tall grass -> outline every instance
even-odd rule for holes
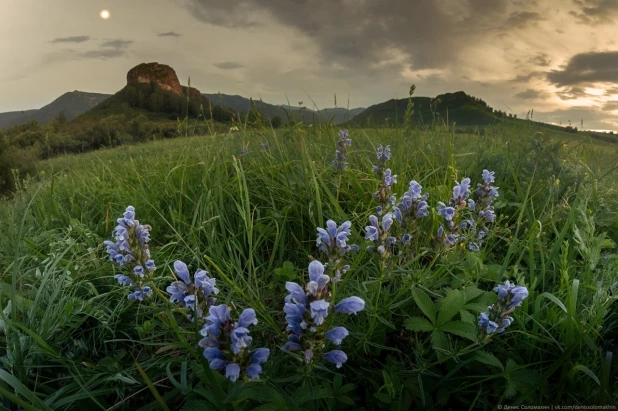
[[[530,128],[489,128],[482,134],[457,134],[445,127],[409,131],[381,129],[353,129],[348,171],[338,178],[332,166],[338,131],[327,127],[298,128],[254,131],[164,141],[62,157],[39,164],[39,178],[23,182],[12,200],[0,203],[0,321],[0,392],[5,408],[46,409],[201,409],[199,405],[253,408],[262,402],[264,409],[331,409],[337,407],[376,409],[493,408],[498,404],[616,404],[618,388],[615,337],[617,333],[618,257],[614,248],[618,238],[617,147],[543,135]],[[260,321],[251,335],[273,351],[260,383],[236,383],[224,399],[210,400],[202,365],[187,354],[191,334],[180,342],[182,319],[162,297],[143,304],[131,303],[113,278],[115,268],[106,260],[101,242],[110,237],[116,219],[128,204],[135,206],[140,221],[153,226],[151,248],[158,267],[154,282],[162,291],[172,279],[171,263],[179,258],[192,267],[206,267],[218,281],[220,302],[236,308],[254,307]],[[364,249],[364,227],[376,204],[371,196],[378,184],[370,169],[378,144],[390,144],[394,156],[388,165],[399,176],[395,191],[401,195],[412,178],[422,183],[432,205],[449,197],[453,181],[469,176],[476,182],[484,169],[495,170],[500,193],[495,208],[500,218],[480,254],[461,251],[431,253],[431,239],[440,224],[435,212],[420,227],[414,241],[419,253],[386,272]],[[341,370],[320,365],[310,373],[278,349],[285,339],[283,312],[284,283],[274,271],[291,261],[296,278],[304,278],[308,261],[319,257],[315,244],[316,227],[323,227],[327,219],[352,222],[352,242],[362,246],[340,291],[367,300],[367,310],[346,322],[350,335],[343,344],[350,359]],[[413,297],[413,290],[423,290],[439,307],[450,290],[490,290],[506,278],[528,286],[530,296],[515,316],[516,322],[491,344],[465,352],[466,343],[451,333],[437,345],[426,333],[406,331],[404,320],[423,313]],[[476,318],[489,292],[456,313],[464,321]]]

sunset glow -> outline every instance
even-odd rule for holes
[[[105,20],[109,19],[110,15],[110,13],[109,11],[104,9],[100,11],[100,17]]]

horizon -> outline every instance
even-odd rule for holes
[[[386,8],[375,0],[353,5],[349,0],[292,5],[282,0],[248,0],[241,3],[207,0],[162,0],[150,2],[145,16],[142,2],[60,0],[53,3],[9,0],[0,19],[0,33],[13,41],[0,44],[0,52],[6,57],[0,64],[0,112],[17,112],[41,108],[70,90],[107,94],[117,93],[126,83],[126,72],[140,63],[157,61],[174,68],[182,85],[190,84],[205,94],[225,94],[257,99],[276,105],[295,105],[301,100],[306,107],[332,108],[337,94],[337,107],[349,108],[366,107],[395,98],[407,98],[410,84],[416,84],[416,96],[434,96],[460,90],[486,101],[492,108],[521,116],[533,108],[537,120],[555,124],[584,121],[584,129],[618,130],[618,47],[614,41],[618,28],[613,24],[618,16],[618,2],[591,0],[558,1],[512,0],[445,0],[413,4],[400,0],[392,0]],[[101,11],[110,11],[103,19]],[[37,10],[27,14],[21,10]]]

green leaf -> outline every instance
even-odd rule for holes
[[[578,371],[584,372],[586,374],[598,385],[599,385],[600,387],[601,383],[597,376],[587,367],[583,365],[579,364],[579,365],[574,366],[570,373],[572,377]]]
[[[465,299],[464,295],[461,291],[457,290],[450,290],[446,296],[442,301],[438,315],[437,325],[439,327],[444,324],[451,320],[461,309],[465,303]]]
[[[567,309],[565,305],[555,296],[552,294],[548,292],[545,292],[541,294],[540,297],[544,297],[549,299],[555,303],[557,305],[566,313],[567,313]]]
[[[465,297],[465,302],[471,301],[483,293],[484,291],[479,289],[475,286],[469,286],[471,287],[467,287],[463,290]]]
[[[504,367],[500,360],[493,354],[483,351],[477,351],[475,354],[474,359],[482,363],[499,368],[500,370],[504,371]]]
[[[467,310],[473,311],[478,313],[483,312],[487,310],[487,305],[476,303],[470,303],[464,305],[463,308]]]
[[[294,269],[294,265],[291,261],[286,261],[282,263],[282,267],[275,268],[275,273],[274,275],[276,279],[283,282],[290,281],[296,278],[296,274]]]
[[[439,359],[442,359],[447,355],[443,352],[449,350],[447,337],[446,337],[445,333],[439,330],[434,330],[431,337],[432,346],[437,353]]]
[[[412,295],[415,302],[424,314],[428,317],[432,324],[435,324],[436,320],[436,311],[434,306],[429,296],[425,292],[418,288],[412,288]]]
[[[461,321],[455,321],[445,324],[439,328],[440,330],[468,339],[472,341],[477,341],[476,330],[477,332],[475,325]]]
[[[470,313],[469,311],[462,309],[460,312],[460,316],[462,321],[468,323],[472,324],[476,324],[477,317]]]
[[[434,330],[434,326],[430,322],[423,318],[419,317],[412,317],[405,320],[404,323],[405,328],[410,331],[425,331],[425,332]]]

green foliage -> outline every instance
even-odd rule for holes
[[[165,409],[250,409],[273,410],[333,409],[492,409],[497,405],[543,404],[608,405],[617,403],[615,340],[616,326],[618,211],[615,146],[606,141],[579,141],[580,134],[539,134],[533,124],[488,127],[482,133],[458,134],[438,125],[426,130],[416,127],[407,135],[383,129],[349,130],[353,142],[348,172],[335,179],[331,163],[337,128],[297,126],[286,130],[249,130],[210,137],[163,139],[149,111],[133,117],[123,112],[105,112],[104,116],[64,127],[85,127],[73,143],[88,144],[94,137],[108,148],[110,136],[124,145],[124,134],[148,144],[126,145],[32,162],[31,179],[20,171],[14,196],[0,205],[0,397],[25,409]],[[253,338],[273,350],[261,380],[232,382],[204,368],[190,321],[172,308],[165,293],[140,306],[126,299],[126,291],[112,277],[117,273],[106,257],[102,241],[110,238],[118,214],[129,204],[135,205],[141,222],[153,226],[151,247],[158,269],[153,283],[162,291],[172,281],[171,265],[177,258],[210,271],[221,291],[219,301],[239,310],[252,305],[260,314]],[[374,148],[379,144],[391,144],[393,155],[390,166],[399,176],[394,188],[399,199],[412,178],[422,183],[432,206],[450,196],[451,182],[470,175],[475,182],[484,168],[495,170],[500,196],[494,207],[499,218],[494,231],[478,254],[460,250],[436,253],[432,238],[439,220],[433,215],[416,228],[414,254],[404,256],[398,269],[382,268],[363,247],[367,217],[375,211],[375,180],[370,177]],[[342,342],[349,359],[341,369],[319,364],[309,371],[293,356],[280,354],[279,347],[285,342],[282,284],[306,276],[307,262],[321,256],[315,246],[315,228],[328,219],[353,222],[351,242],[362,246],[349,262],[352,268],[335,292],[335,302],[343,295],[359,295],[368,302],[365,311],[342,321],[351,334]],[[477,315],[495,301],[494,285],[507,279],[528,286],[531,295],[514,314],[514,324],[483,347],[475,345]],[[0,167],[15,168],[17,156],[32,152],[35,159],[55,152],[53,129],[31,124],[0,134],[0,143],[14,151],[0,151]],[[270,151],[255,149],[258,142],[268,142]],[[249,145],[250,152],[239,157],[240,149]],[[193,119],[186,130],[203,124]],[[422,109],[415,99],[414,116]]]

